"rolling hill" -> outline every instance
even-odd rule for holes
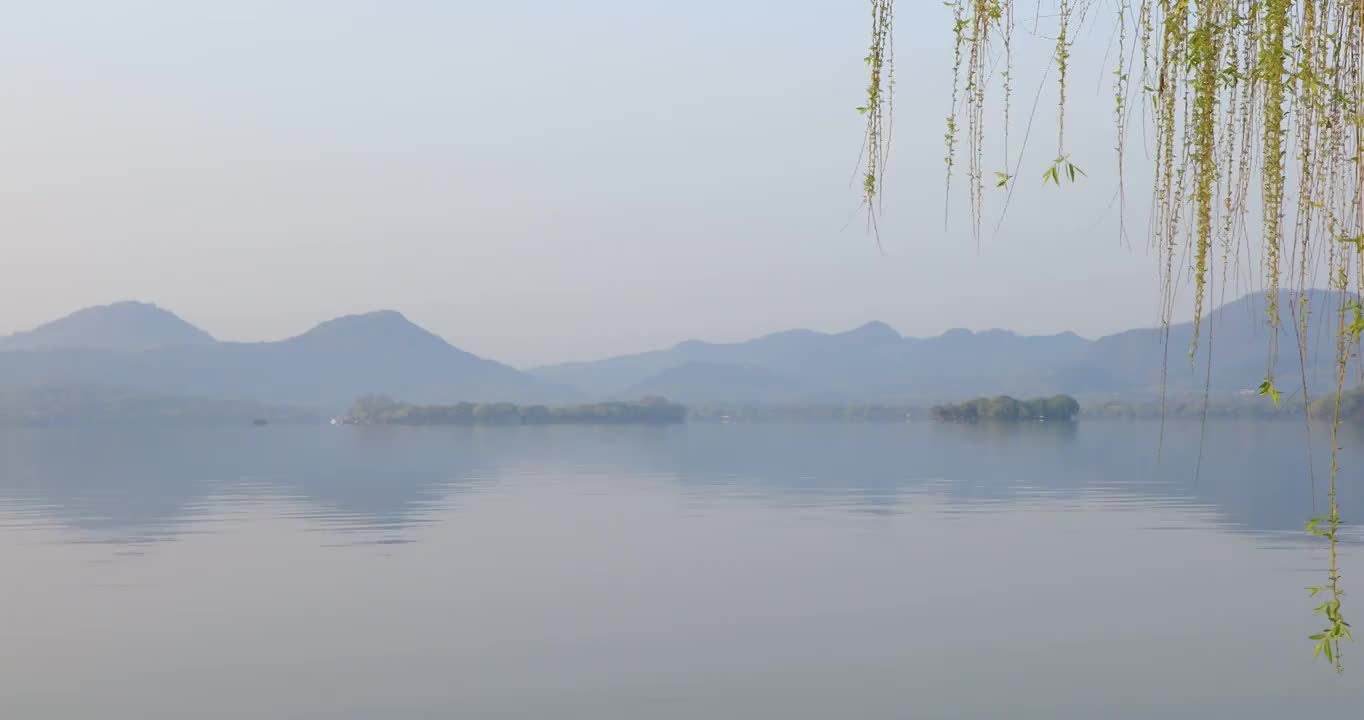
[[[216,341],[212,336],[169,312],[154,305],[136,302],[123,302],[114,304],[87,308],[31,330],[0,338],[0,352],[16,350],[106,350],[134,352],[175,347],[199,347],[213,345]]]

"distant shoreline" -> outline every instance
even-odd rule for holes
[[[453,405],[417,405],[398,402],[382,397],[369,397],[358,400],[347,415],[332,420],[333,424],[362,425],[450,426],[467,425],[565,425],[680,424],[687,420],[687,411],[685,407],[662,398],[645,398],[635,402],[611,402],[555,407],[540,405],[521,406],[510,403],[460,403]]]
[[[1037,421],[1041,400],[1014,400],[1006,396],[979,399],[955,405],[930,406],[925,402],[903,401],[781,404],[736,402],[689,405],[654,396],[633,402],[615,401],[556,406],[495,402],[422,405],[372,397],[359,402],[348,412],[333,407],[294,407],[244,400],[174,395],[132,388],[86,384],[0,389],[0,426],[23,427],[60,426],[184,426],[193,427],[255,425],[261,419],[269,425],[395,425],[645,425],[750,423],[883,424],[934,420],[958,422],[1014,422]],[[1277,406],[1268,398],[1242,393],[1170,396],[1167,400],[1087,398],[1079,403],[1079,411],[1062,419],[1090,422],[1109,420],[1231,420],[1330,419],[1335,397],[1314,398],[1310,414],[1300,398],[1286,398]],[[1351,390],[1342,399],[1341,418],[1349,423],[1364,425],[1364,391]]]

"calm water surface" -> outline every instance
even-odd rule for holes
[[[1198,476],[1199,427],[1168,425],[1159,463],[1155,423],[1093,423],[1076,426],[958,427],[930,425],[697,425],[663,428],[484,428],[0,429],[0,554],[8,581],[0,598],[0,718],[231,718],[1216,718],[1359,717],[1364,708],[1364,644],[1348,648],[1343,678],[1312,661],[1306,636],[1318,628],[1303,587],[1321,581],[1326,553],[1298,531],[1314,506],[1303,429],[1294,423],[1209,425]],[[1346,452],[1342,497],[1347,517],[1364,517],[1363,453]],[[1343,563],[1364,624],[1364,555],[1353,527]],[[1318,504],[1324,496],[1324,456],[1317,455]]]

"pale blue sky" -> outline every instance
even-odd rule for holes
[[[881,253],[862,227],[851,177],[860,137],[867,3],[853,0],[585,0],[581,2],[95,1],[4,2],[0,20],[0,333],[25,328],[85,305],[131,298],[157,302],[225,340],[286,337],[337,314],[393,307],[467,350],[523,365],[651,349],[693,337],[727,341],[797,326],[837,331],[879,318],[908,334],[928,336],[956,326],[1096,335],[1155,320],[1156,264],[1144,249],[1143,211],[1130,212],[1135,249],[1117,241],[1108,74],[1093,66],[1075,73],[1071,148],[1091,180],[1063,191],[1041,188],[1040,173],[1055,150],[1052,96],[1044,94],[1021,184],[1003,231],[977,248],[968,231],[965,205],[954,205],[951,232],[943,229],[942,138],[950,65],[950,16],[939,2],[900,2],[898,109]],[[1024,63],[1014,131],[1018,142],[1044,59]],[[1076,55],[1099,60],[1108,41],[1104,19]],[[1044,43],[1032,43],[1032,56],[1046,58]]]

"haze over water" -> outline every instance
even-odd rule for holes
[[[956,718],[1273,718],[1364,709],[1364,657],[1349,646],[1343,678],[1312,659],[1306,636],[1317,629],[1304,588],[1324,576],[1325,551],[1299,532],[1313,507],[1299,423],[1209,423],[1202,474],[1194,478],[1198,425],[1168,425],[1159,466],[1156,424],[1091,422],[1072,426],[804,425],[498,428],[0,429],[0,556],[17,580],[0,597],[0,715],[47,718],[696,718]],[[1343,507],[1364,504],[1358,472],[1358,438],[1346,443]],[[1364,580],[1357,530],[1343,557],[1347,590]]]

